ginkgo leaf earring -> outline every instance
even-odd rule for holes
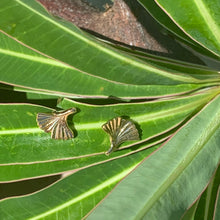
[[[105,154],[108,155],[112,152],[115,151],[120,144],[126,141],[133,140],[139,140],[139,134],[137,129],[135,125],[132,121],[124,119],[120,117],[117,117],[110,120],[102,126],[103,130],[107,133],[109,134],[110,138],[111,145],[109,149]]]
[[[62,139],[66,140],[74,137],[74,135],[72,131],[69,127],[67,123],[67,117],[71,114],[75,113],[76,112],[76,108],[70,108],[70,109],[62,111],[49,113],[38,113],[37,116],[37,123],[39,127],[43,130],[48,133],[51,132],[51,138],[56,139]]]

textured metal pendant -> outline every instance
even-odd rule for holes
[[[50,113],[38,113],[37,116],[37,123],[39,127],[43,130],[48,133],[51,132],[51,138],[56,139],[63,139],[65,140],[70,139],[74,137],[74,135],[72,131],[68,126],[67,121],[67,117],[71,114],[75,113],[76,111],[76,109],[74,108],[70,108],[70,109],[62,111]]]
[[[126,141],[133,140],[139,140],[139,134],[137,129],[132,121],[124,119],[120,117],[117,117],[110,120],[102,126],[103,130],[107,133],[109,134],[110,138],[111,145],[109,149],[105,154],[108,155],[112,152],[115,151],[120,144]]]

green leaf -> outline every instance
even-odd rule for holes
[[[220,16],[219,12],[220,10],[219,0],[205,0],[207,1],[197,0],[193,1],[189,0],[175,2],[175,3],[171,0],[155,0],[158,4],[168,15],[187,35],[198,43],[202,46],[210,51],[217,56],[220,57]]]
[[[174,99],[167,99],[149,102],[100,106],[90,105],[64,99],[60,105],[65,109],[72,107],[78,108],[78,113],[73,116],[73,121],[68,123],[74,123],[76,138],[66,141],[50,139],[50,134],[44,132],[37,127],[36,118],[36,114],[40,112],[52,112],[52,109],[46,108],[39,106],[27,104],[1,104],[0,107],[0,168],[0,181],[9,181],[19,179],[58,173],[69,170],[77,169],[117,158],[137,152],[161,142],[167,138],[180,123],[192,116],[195,111],[198,110],[218,93],[219,88],[215,88],[186,97],[182,97]],[[141,140],[136,142],[126,142],[120,146],[120,150],[115,152],[108,157],[104,153],[110,146],[109,137],[101,128],[102,124],[117,116],[128,116],[140,126],[140,134]]]
[[[185,62],[178,61],[178,62],[171,59],[159,59],[159,57],[147,56],[146,55],[146,54],[136,51],[136,55],[134,51],[133,50],[133,55],[139,58],[148,62],[148,63],[158,67],[159,69],[162,65],[163,67],[163,69],[168,71],[174,73],[174,74],[182,72],[186,73],[192,77],[200,80],[209,81],[216,81],[217,83],[219,76],[219,72],[215,70],[213,70],[207,67],[199,65],[192,64]]]
[[[216,202],[215,207],[214,218],[212,219],[217,220],[220,218],[220,185],[217,192]]]
[[[184,213],[184,216],[180,219],[183,220],[195,220],[194,215],[195,217],[195,214],[199,201],[198,199],[197,202],[196,202],[191,206],[193,207],[190,207],[189,211],[188,209],[186,213]]]
[[[164,10],[162,10],[154,0],[138,0],[143,6],[151,15],[156,20],[163,26],[172,33],[176,36],[182,41],[187,44],[192,48],[203,54],[205,54],[214,58],[218,58],[217,59],[219,58],[204,48],[198,43],[192,39],[185,33],[181,30],[181,28],[177,26],[173,20],[166,14]],[[175,1],[174,5],[179,3]]]
[[[50,187],[32,195],[19,198],[12,198],[0,201],[0,212],[1,219],[14,219],[18,220],[23,219],[57,219],[75,219],[73,220],[81,219],[114,187],[117,182],[123,178],[141,161],[149,154],[147,149],[138,154],[134,154],[117,160],[111,161],[105,164],[99,165],[79,171],[59,181]]]
[[[220,160],[220,98],[219,96],[208,104],[193,118],[183,127],[162,147],[149,157],[144,160],[127,178],[123,179],[106,199],[89,215],[87,219],[140,219],[179,219],[190,205],[193,203],[206,186],[214,172]]]
[[[175,24],[169,17],[157,4],[154,0],[147,0],[149,1],[143,0],[138,0],[144,7],[154,18],[156,20],[162,25],[173,33],[175,34],[183,40],[193,45],[195,42],[183,32],[182,32],[180,28],[178,28]]]
[[[56,19],[50,15],[37,3],[33,1],[21,0],[14,0],[10,1],[2,0],[0,4],[1,11],[0,16],[0,27],[3,31],[0,34],[1,43],[0,48],[1,59],[0,62],[1,68],[0,81],[3,83],[31,89],[40,93],[50,93],[57,95],[68,97],[74,97],[78,96],[89,97],[107,97],[112,96],[131,99],[140,98],[164,96],[189,92],[202,87],[219,83],[219,76],[216,72],[210,75],[205,74],[201,77],[201,73],[195,74],[186,74],[183,69],[174,70],[159,63],[143,61],[113,48],[96,40],[75,27],[73,24]]]
[[[215,174],[210,181],[210,182],[207,188],[203,193],[199,201],[195,215],[194,219],[196,220],[203,219],[205,220],[214,219],[214,215],[216,207],[216,203],[218,198],[218,191],[220,180],[220,168],[219,166]]]

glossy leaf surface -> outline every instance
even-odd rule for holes
[[[184,40],[185,40],[192,44],[195,44],[195,42],[185,34],[178,27],[169,17],[157,4],[154,0],[147,0],[149,1],[143,0],[138,0],[147,10],[158,22],[169,30],[171,31]]]
[[[197,205],[198,207],[199,200],[193,204],[191,208],[190,206],[190,209],[187,210],[185,214],[184,212],[184,216],[180,219],[185,220],[192,220],[196,219],[194,218],[196,210],[197,210]]]
[[[184,126],[161,148],[150,157],[146,158],[126,179],[122,180],[107,198],[91,214],[87,219],[111,219],[119,217],[123,219],[180,219],[186,210],[193,202],[207,185],[217,166],[220,160],[220,96],[212,101]]]
[[[201,45],[209,50],[214,54],[220,57],[220,15],[219,13],[220,9],[220,5],[218,0],[204,0],[206,1],[198,0],[193,1],[189,0],[179,1],[174,4],[172,0],[155,0],[162,8],[185,33],[194,40]]]
[[[0,38],[2,43],[0,47],[2,75],[0,73],[0,81],[4,83],[27,88],[40,92],[46,92],[56,94],[61,96],[74,97],[78,95],[85,97],[104,97],[113,96],[127,98],[139,98],[165,96],[173,94],[185,93],[208,85],[212,82],[219,82],[219,77],[216,73],[211,76],[207,76],[200,77],[200,73],[191,75],[185,73],[184,69],[176,71],[168,67],[164,69],[163,65],[151,62],[143,61],[104,44],[90,37],[70,23],[58,20],[51,16],[37,3],[33,1],[21,0],[15,0],[11,1],[1,0],[0,5],[1,10],[0,17],[0,28],[3,32],[0,34]]]
[[[208,220],[209,219],[214,219],[214,217],[217,213],[215,212],[217,212],[216,207],[217,209],[218,192],[220,181],[220,168],[218,165],[218,168],[214,175],[211,179],[208,186],[201,196],[198,202],[198,204],[194,217],[195,220],[198,220],[203,218]]]
[[[216,202],[215,205],[214,220],[218,220],[220,217],[220,185],[217,192]]]
[[[219,58],[212,53],[204,48],[197,42],[193,39],[191,38],[185,33],[181,29],[181,27],[179,27],[175,24],[175,20],[174,20],[157,4],[155,0],[138,0],[153,17],[163,26],[172,33],[179,38],[185,43],[202,54],[207,54],[205,55],[210,56],[218,59]],[[175,4],[179,5],[179,2],[175,2]]]
[[[69,219],[80,220],[112,189],[115,184],[129,173],[141,160],[149,154],[146,150],[138,154],[134,154],[127,157],[112,161],[102,165],[98,165],[75,173],[63,179],[46,189],[35,194],[26,196],[22,198],[11,198],[6,200],[0,201],[0,215],[2,219],[13,218],[17,220],[30,218],[33,219]]]
[[[209,68],[202,66],[122,48],[116,45],[109,45],[80,30],[70,23],[49,15],[38,2],[26,0],[0,0],[0,89],[1,97],[0,112],[0,181],[5,187],[29,182],[36,183],[35,177],[45,181],[51,176],[61,174],[64,178],[36,193],[0,201],[0,219],[83,219],[103,198],[107,199],[87,218],[100,219],[179,219],[183,217],[196,220],[204,217],[218,219],[219,201],[219,190],[216,186],[217,174],[213,177],[214,172],[219,164],[220,155],[219,151],[220,123],[219,72],[214,70],[213,66]],[[149,10],[157,9],[154,16],[161,19],[166,14],[163,25],[168,28],[172,24],[173,32],[179,32],[181,38],[205,55],[219,56],[218,43],[212,36],[218,36],[218,31],[212,21],[216,20],[216,10],[219,6],[216,1],[183,1],[176,2],[157,0],[167,5],[160,7],[156,3]],[[77,113],[68,117],[68,123],[76,138],[67,141],[50,139],[50,133],[45,133],[36,124],[36,113],[51,113],[56,105],[57,97],[59,110],[77,107]],[[120,145],[119,149],[108,156],[103,153],[111,147],[108,135],[100,127],[109,120],[119,116],[132,120],[137,128],[140,136],[140,141],[128,141]],[[178,7],[181,3],[184,7],[183,13],[189,8],[189,15],[196,7],[206,13],[196,10],[193,20],[206,16],[211,32],[203,31],[204,23],[193,23],[192,28],[201,32],[195,38]],[[108,197],[105,197],[121,179],[124,179]],[[177,14],[173,13],[174,5],[177,5]],[[20,189],[16,189],[16,195],[21,195]],[[213,2],[216,4],[212,14]],[[65,97],[74,98],[74,102]]]
[[[142,150],[162,141],[170,135],[170,131],[193,114],[196,108],[200,108],[215,95],[218,90],[213,89],[206,91],[191,96],[174,99],[135,104],[124,104],[101,106],[96,106],[79,103],[64,99],[60,105],[65,109],[73,107],[77,108],[78,112],[69,123],[74,131],[76,138],[69,140],[54,140],[50,138],[50,134],[44,132],[37,127],[36,118],[36,114],[40,112],[52,112],[52,110],[44,107],[25,104],[0,104],[1,124],[0,138],[1,146],[0,161],[1,181],[6,181],[55,173],[59,173],[64,171],[77,169],[134,153]],[[109,137],[101,128],[102,124],[117,116],[128,116],[138,125],[141,139],[140,141],[126,142],[120,146],[120,150],[115,152],[108,158],[104,153],[110,146]]]

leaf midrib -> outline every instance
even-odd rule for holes
[[[49,211],[47,211],[41,214],[30,218],[31,220],[35,220],[46,217],[67,207],[74,204],[74,203],[78,202],[83,199],[87,198],[87,197],[92,195],[99,191],[101,191],[107,187],[108,187],[111,185],[116,183],[128,174],[136,167],[138,163],[128,168],[122,172],[116,175],[97,186],[82,194],[77,196],[61,205],[53,208]]]
[[[220,30],[219,26],[215,24],[215,22],[210,13],[206,8],[202,0],[194,0],[194,2],[197,8],[200,13],[201,16],[209,29],[213,36],[216,40],[216,41],[220,43]]]
[[[20,58],[34,62],[42,63],[44,64],[51,65],[62,68],[72,69],[71,67],[61,62],[41,56],[36,56],[19,52],[14,51],[0,48],[0,53],[6,55],[15,57]]]
[[[178,165],[166,179],[159,188],[153,195],[146,203],[146,204],[139,213],[137,218],[135,219],[142,219],[145,215],[151,208],[167,190],[178,178],[189,165],[193,160],[196,155],[202,150],[204,145],[205,145],[215,132],[218,128],[220,126],[220,112],[215,116],[217,117],[211,117],[215,119],[213,120],[209,123],[208,129],[207,129],[202,133],[200,135],[194,147],[192,147],[179,163]],[[207,134],[206,130],[210,130],[209,134]],[[202,136],[204,141],[200,142]],[[219,119],[216,123],[216,118],[218,118]]]
[[[149,65],[150,64],[147,65],[139,61],[132,59],[127,56],[123,56],[119,53],[114,52],[114,51],[107,48],[107,47],[90,40],[75,32],[74,32],[66,27],[61,25],[55,21],[44,15],[40,13],[20,0],[16,0],[19,4],[25,7],[29,10],[43,18],[53,24],[79,39],[103,52],[112,56],[122,61],[148,71],[152,71],[157,73],[168,78],[173,79],[180,81],[187,82],[200,82],[200,81],[188,76],[184,76],[180,74],[171,74],[168,72],[163,70],[157,69]]]
[[[173,115],[171,116],[184,113],[180,110],[185,109],[185,111],[189,111],[189,110],[194,108],[197,104],[201,103],[201,100],[198,100],[191,103],[185,105],[170,109],[164,112],[159,112],[137,116],[132,117],[132,119],[133,119],[139,123],[147,123],[147,122],[162,118],[165,116],[167,117]],[[30,133],[39,133],[43,132],[40,128],[36,127],[34,128],[21,128],[5,130],[0,130],[0,136],[3,135],[21,134]],[[75,125],[75,128],[78,130],[99,129],[105,122],[106,124],[106,121],[102,121],[102,122],[89,123],[85,123],[80,125]],[[206,99],[208,98],[203,98]]]

